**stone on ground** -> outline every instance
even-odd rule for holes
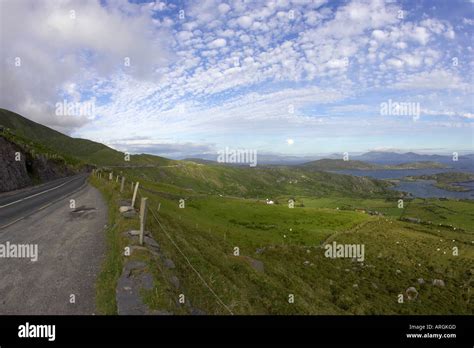
[[[418,292],[415,287],[410,287],[406,289],[406,292],[405,292],[408,299],[409,300],[415,300],[418,296]]]
[[[119,211],[120,213],[124,213],[129,211],[134,209],[130,206],[120,206]]]
[[[140,294],[141,290],[149,290],[153,289],[153,277],[150,273],[146,271],[146,263],[139,261],[128,261],[124,266],[122,274],[117,283],[116,294],[117,310],[119,315],[139,315],[150,314],[150,312],[147,305],[143,303]]]

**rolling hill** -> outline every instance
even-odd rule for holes
[[[181,162],[180,165],[156,168],[131,168],[126,171],[136,177],[177,186],[195,192],[210,194],[234,195],[244,197],[266,197],[278,194],[300,194],[321,196],[330,195],[366,196],[371,195],[395,196],[395,192],[389,190],[391,183],[366,177],[359,177],[306,169],[301,167],[283,166],[258,166],[254,168],[246,167],[215,164],[204,165],[191,162]]]
[[[437,162],[427,161],[404,163],[389,165],[384,165],[365,162],[357,160],[349,160],[345,161],[340,159],[322,159],[303,164],[301,167],[317,170],[331,171],[342,170],[396,170],[419,169],[425,169],[429,168],[436,169],[447,168],[447,166]]]
[[[98,289],[99,313],[116,314],[116,283],[125,263],[138,260],[147,263],[152,271],[154,288],[143,293],[142,298],[150,310],[174,314],[229,314],[228,308],[235,314],[332,314],[391,314],[473,314],[469,291],[469,280],[472,275],[473,202],[434,199],[407,201],[403,209],[398,206],[397,199],[357,192],[343,186],[343,182],[353,185],[348,176],[316,171],[314,177],[300,169],[288,168],[245,168],[217,165],[186,164],[177,167],[155,168],[125,168],[123,172],[128,181],[140,181],[139,197],[148,197],[150,216],[145,228],[159,245],[161,255],[146,247],[133,252],[132,256],[123,256],[124,248],[139,241],[128,238],[125,232],[139,228],[139,219],[122,216],[117,207],[133,195],[129,184],[122,194],[119,190],[120,184],[106,179],[108,175],[92,176],[90,182],[103,192],[109,203],[111,219],[108,235],[111,247]],[[365,261],[357,262],[352,258],[334,259],[325,257],[323,246],[334,242],[366,246]],[[176,299],[183,293],[190,305],[178,305]],[[219,302],[203,283],[204,279],[221,300]],[[415,287],[418,299],[409,299],[407,295]],[[296,202],[293,210],[286,204],[289,196]],[[452,254],[453,245],[462,250],[458,257]],[[288,295],[294,295],[295,303],[288,303]],[[266,205],[266,197],[274,200],[275,204]],[[301,181],[300,175],[305,175],[308,181]],[[180,206],[180,200],[185,200],[185,206]],[[199,272],[199,278],[189,265]],[[401,295],[404,303],[397,302]]]
[[[341,194],[346,195],[394,195],[388,189],[391,184],[374,179],[329,173],[304,167],[280,166],[259,166],[255,168],[241,166],[223,165],[211,161],[199,163],[188,161],[176,161],[148,154],[130,155],[130,161],[124,161],[124,154],[99,143],[88,140],[73,138],[29,120],[19,114],[0,108],[0,123],[16,140],[35,145],[53,153],[59,157],[68,158],[70,163],[74,162],[101,167],[128,169],[135,175],[146,179],[150,178],[173,185],[203,193],[214,193],[252,197],[280,193],[292,194],[297,193],[312,195]]]
[[[0,125],[8,129],[17,136],[42,145],[62,155],[71,156],[91,165],[100,166],[152,165],[170,165],[173,161],[158,156],[144,155],[134,155],[130,156],[130,161],[124,161],[125,154],[100,143],[84,139],[73,138],[47,127],[32,121],[16,113],[4,109],[0,109]]]
[[[430,161],[431,162],[436,162],[449,165],[461,164],[463,162],[473,162],[473,155],[471,154],[458,156],[458,163],[453,161],[452,155],[441,155],[435,154],[431,155],[423,154],[419,154],[412,152],[402,153],[379,151],[371,151],[357,156],[353,156],[352,159],[378,164],[382,164],[393,165],[405,163]]]

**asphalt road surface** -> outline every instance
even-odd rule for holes
[[[87,184],[87,174],[56,180],[40,186],[0,195],[0,314],[95,314],[95,283],[105,251],[105,237],[104,228],[107,222],[107,207],[98,190]],[[2,250],[20,245],[28,245],[31,251],[37,245],[37,262],[31,257],[19,258],[1,254]],[[76,208],[70,206],[73,199]]]

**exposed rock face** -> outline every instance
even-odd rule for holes
[[[25,187],[31,185],[32,181],[28,173],[26,163],[26,159],[24,155],[22,155],[22,149],[16,145],[7,141],[7,140],[0,136],[0,192],[5,192]],[[15,154],[19,151],[21,155],[18,162],[15,159]]]
[[[38,178],[42,182],[46,182],[55,179],[68,176],[73,175],[75,172],[62,162],[58,160],[48,159],[43,156],[39,156],[33,157],[27,153],[27,168],[31,162],[31,172],[33,176]]]
[[[32,154],[24,149],[20,146],[7,140],[0,135],[0,192],[4,192],[23,188],[35,184],[75,174],[73,170],[60,160],[54,159],[49,159],[42,155],[38,154]]]

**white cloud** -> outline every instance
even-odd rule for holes
[[[375,30],[372,32],[372,36],[378,41],[382,42],[386,40],[388,36],[384,31],[380,30]]]
[[[216,39],[209,43],[208,47],[212,49],[217,48],[225,47],[227,42],[226,41],[225,39],[221,38],[217,39]]]
[[[470,25],[474,25],[474,19],[467,18],[463,18],[463,24]]]
[[[410,67],[420,67],[423,61],[422,56],[419,54],[403,54],[398,56],[402,61]]]
[[[179,40],[186,41],[193,37],[193,33],[189,31],[180,31],[177,35],[177,37]]]
[[[423,115],[438,116],[458,117],[468,119],[474,119],[474,113],[468,112],[459,112],[451,110],[437,110],[425,109],[421,109],[421,112]]]
[[[402,50],[407,48],[407,44],[405,42],[401,41],[402,42],[397,42],[395,45],[395,47],[399,48],[397,49],[402,49]]]
[[[91,84],[122,69],[138,78],[148,78],[153,75],[155,68],[167,64],[171,56],[165,44],[170,38],[168,33],[157,28],[149,11],[141,11],[141,5],[125,3],[103,7],[97,2],[68,1],[56,2],[40,2],[24,0],[1,2],[1,31],[8,34],[2,36],[1,49],[2,63],[1,68],[2,82],[2,91],[0,95],[0,104],[4,107],[22,112],[34,120],[52,126],[61,125],[63,131],[68,130],[68,121],[71,128],[77,126],[78,120],[74,118],[58,117],[54,115],[54,104],[63,98],[57,91],[73,81],[76,93],[89,89]],[[16,57],[21,58],[21,67],[14,66]],[[130,66],[125,68],[125,58],[129,58]],[[159,38],[145,34],[155,32]],[[67,94],[69,90],[65,89],[61,92]],[[8,88],[7,94],[4,88]]]
[[[249,16],[242,16],[237,19],[237,23],[242,27],[244,28],[248,28],[252,25],[253,21],[251,17]]]
[[[222,3],[218,5],[218,9],[221,14],[225,14],[231,10],[231,8],[228,4]]]
[[[167,4],[164,2],[160,1],[157,1],[153,4],[154,3],[149,3],[153,5],[154,6],[151,8],[155,11],[162,11],[166,9],[167,8]]]
[[[392,58],[391,58],[386,61],[387,64],[395,68],[402,68],[404,64],[404,62],[398,59]]]
[[[440,89],[445,90],[449,89],[458,90],[467,90],[471,87],[461,79],[462,78],[455,73],[447,70],[439,69],[422,72],[404,76],[401,80],[394,84],[394,88],[405,89],[418,89],[435,90]]]
[[[409,34],[411,38],[417,41],[423,45],[426,45],[429,40],[430,36],[430,35],[426,29],[426,28],[417,26],[419,27],[415,27],[411,33]]]

